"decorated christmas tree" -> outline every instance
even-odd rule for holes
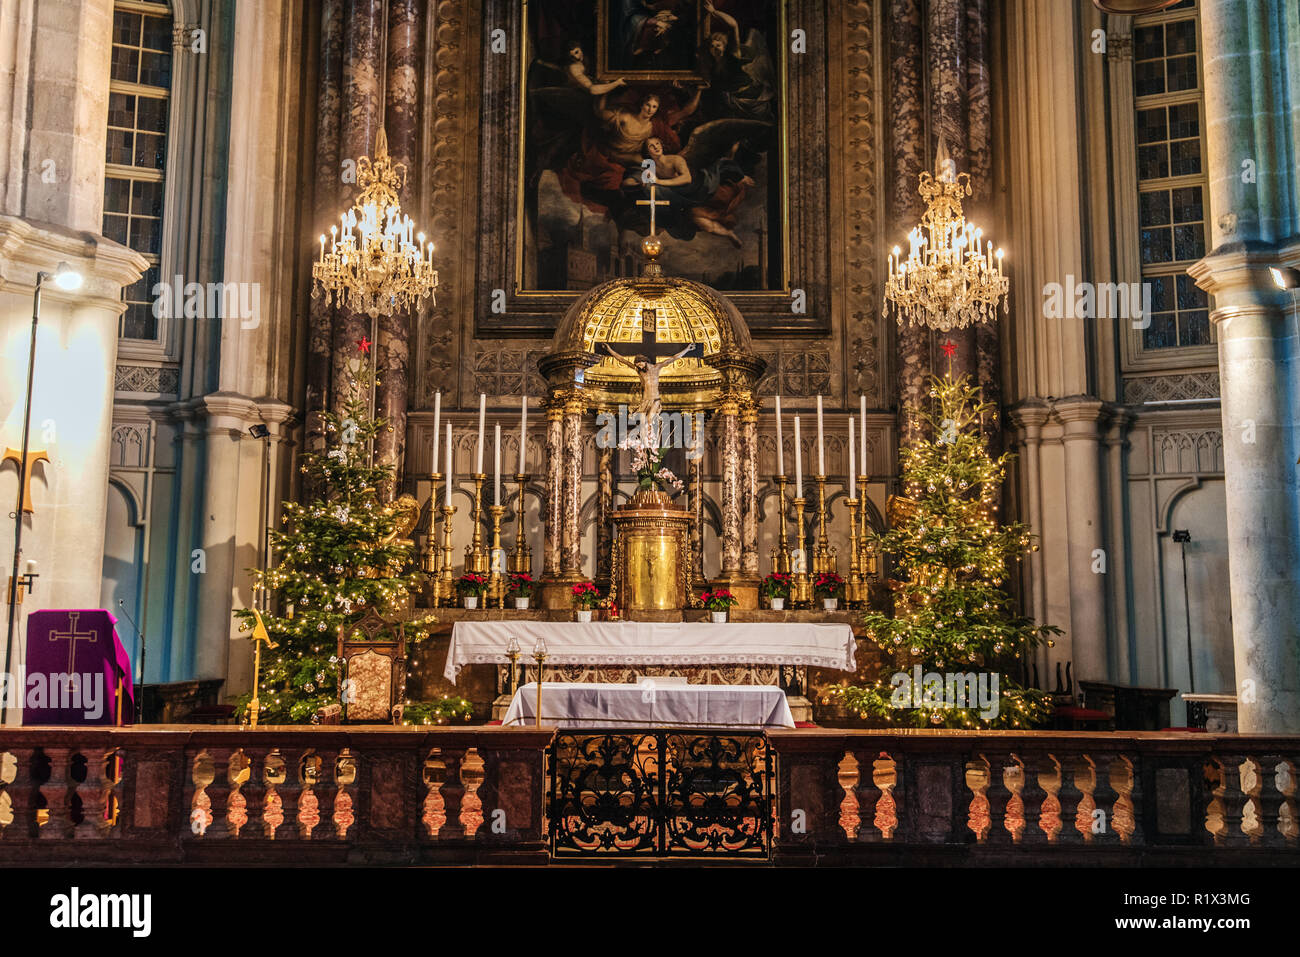
[[[386,424],[370,415],[373,373],[365,340],[358,355],[349,361],[349,392],[342,413],[324,413],[326,450],[302,454],[300,464],[305,487],[316,490],[308,503],[283,503],[284,531],[270,531],[271,568],[253,571],[256,591],[266,590],[275,600],[262,617],[273,645],[263,649],[259,689],[259,723],[314,723],[319,709],[340,700],[340,663],[337,657],[339,629],[356,621],[372,606],[386,617],[407,605],[422,576],[414,569],[411,544],[400,540],[399,512],[379,499],[379,490],[392,479],[393,467],[373,464],[373,441]],[[407,640],[422,638],[432,618],[406,623]],[[252,608],[235,610],[243,631],[252,631],[255,619]],[[240,715],[244,716],[250,695],[241,700]]]
[[[863,618],[867,634],[900,668],[871,687],[837,687],[829,695],[856,713],[896,724],[957,727],[1027,727],[1043,719],[1048,707],[1045,694],[1016,683],[1026,653],[1060,631],[1017,614],[1006,586],[1010,568],[1035,546],[1028,529],[1019,523],[998,524],[997,506],[1010,454],[992,458],[980,429],[982,417],[996,413],[966,377],[955,379],[931,377],[928,408],[907,410],[922,422],[924,439],[901,450],[901,494],[891,501],[893,528],[876,537],[878,548],[893,561],[893,615],[872,611]]]

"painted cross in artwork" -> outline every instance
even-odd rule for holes
[[[784,205],[781,0],[536,0],[529,3],[523,172],[524,213],[523,288],[537,290],[583,289],[614,277],[640,274],[640,239],[650,232],[650,209],[665,250],[659,259],[667,275],[700,280],[722,290],[784,290]],[[649,205],[651,182],[659,202]]]

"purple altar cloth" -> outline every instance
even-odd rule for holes
[[[132,725],[135,713],[132,665],[115,629],[116,619],[105,609],[41,610],[28,615],[23,718],[24,725]],[[121,711],[116,699],[120,681]]]

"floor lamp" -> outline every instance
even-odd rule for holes
[[[60,262],[53,274],[43,271],[37,273],[33,297],[33,308],[24,411],[21,456],[18,463],[18,478],[15,509],[13,515],[15,528],[12,572],[8,597],[9,605],[4,674],[9,675],[11,666],[20,581],[19,570],[23,524],[24,491],[27,480],[31,412],[36,344],[42,297],[42,288],[45,281],[52,280],[59,289],[66,291],[76,291],[82,284],[84,277],[65,262]],[[0,704],[0,726],[7,718],[9,695]],[[32,583],[30,575],[25,583],[29,591]]]

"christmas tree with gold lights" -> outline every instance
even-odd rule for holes
[[[864,617],[865,632],[900,668],[870,687],[836,687],[828,695],[854,712],[890,723],[961,728],[1028,727],[1044,719],[1049,706],[1043,693],[1020,686],[1015,679],[1028,652],[1061,631],[1019,615],[1006,588],[1010,568],[1036,547],[1026,525],[998,523],[997,506],[1011,454],[991,457],[980,424],[996,411],[966,377],[949,376],[931,378],[927,408],[906,410],[920,423],[923,439],[901,449],[901,494],[891,501],[893,528],[875,537],[877,547],[892,560],[893,614],[870,611]],[[979,695],[963,678],[971,676],[982,683]]]
[[[406,605],[423,576],[414,567],[411,545],[399,537],[399,514],[379,498],[379,490],[392,480],[394,467],[373,464],[373,441],[387,425],[369,413],[374,375],[368,356],[369,340],[361,341],[359,355],[349,361],[349,391],[341,412],[324,412],[325,450],[303,454],[299,463],[307,487],[316,490],[312,501],[283,503],[283,531],[271,530],[268,537],[274,565],[266,571],[253,570],[255,594],[264,590],[275,599],[261,615],[274,646],[264,649],[258,693],[260,724],[314,723],[321,708],[339,702],[341,662],[337,659],[339,630],[355,622],[372,606],[386,617]],[[433,622],[432,618],[406,623],[407,638],[418,640]],[[235,610],[243,631],[251,631],[255,620],[252,608]],[[239,701],[242,717],[250,696]]]

